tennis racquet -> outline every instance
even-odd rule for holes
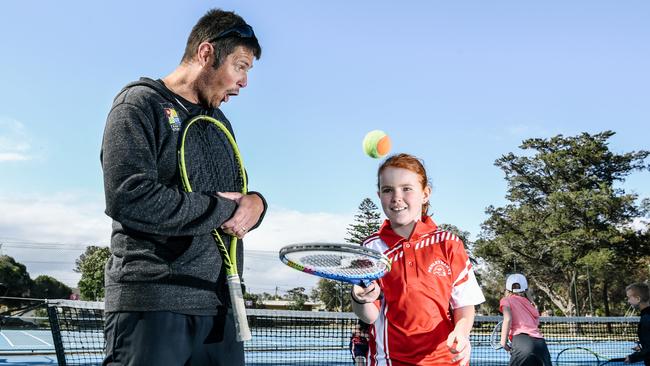
[[[282,248],[279,253],[280,260],[290,267],[303,272],[328,279],[359,285],[365,287],[372,281],[380,278],[390,271],[391,266],[388,258],[381,252],[357,245],[328,243],[306,243],[289,245]]]
[[[490,345],[493,349],[498,350],[503,348],[500,343],[501,335],[501,330],[503,322],[504,321],[499,321],[495,326],[490,336]]]
[[[601,366],[604,365],[610,365],[624,362],[625,358],[609,358],[599,354],[590,349],[583,347],[570,347],[562,350],[556,357],[555,366],[564,366],[580,364],[585,364]]]
[[[224,143],[231,145],[238,170],[234,175],[239,182],[233,182],[233,192],[238,190],[243,194],[247,194],[247,182],[242,159],[237,144],[228,128],[221,122],[214,118],[207,116],[198,116],[193,118],[187,123],[182,134],[178,157],[181,178],[183,187],[186,192],[200,191],[213,193],[220,190],[214,186],[214,181],[224,176],[223,169],[213,158],[214,150],[211,146],[222,149]],[[240,278],[237,269],[237,236],[232,236],[230,246],[226,246],[218,230],[214,228],[211,232],[219,250],[227,277],[227,282],[235,323],[237,341],[246,341],[252,338],[247,319]]]

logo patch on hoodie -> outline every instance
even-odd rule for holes
[[[176,132],[180,131],[182,124],[177,112],[171,103],[161,103],[161,105],[165,114],[165,118],[166,118],[172,130]]]

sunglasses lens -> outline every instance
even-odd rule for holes
[[[212,42],[218,39],[224,38],[234,34],[242,38],[250,38],[254,37],[254,33],[252,27],[246,24],[247,25],[241,25],[227,29],[221,32],[221,33],[211,40]]]

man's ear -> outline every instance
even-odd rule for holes
[[[207,42],[202,42],[197,49],[197,53],[196,57],[197,61],[201,67],[205,67],[207,65],[211,65],[214,57],[214,47],[211,43]]]

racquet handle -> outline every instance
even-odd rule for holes
[[[236,333],[236,339],[240,342],[252,340],[252,336],[248,325],[244,300],[241,286],[241,282],[238,274],[228,275],[227,280],[233,313]]]

